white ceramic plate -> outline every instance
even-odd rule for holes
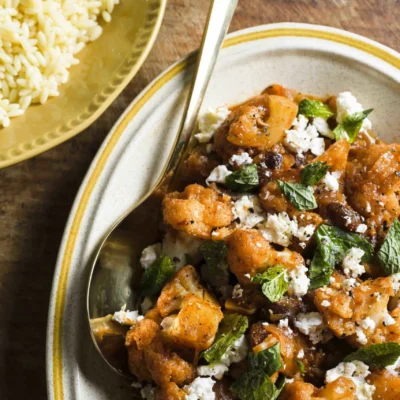
[[[132,399],[129,389],[101,360],[91,343],[85,313],[85,292],[90,264],[97,247],[112,224],[147,191],[160,170],[170,150],[172,139],[177,129],[183,104],[183,90],[190,78],[193,56],[175,64],[148,86],[129,107],[110,133],[93,161],[75,201],[65,232],[58,259],[54,280],[49,313],[47,344],[47,378],[49,399],[97,399]],[[399,141],[398,111],[400,107],[400,55],[393,50],[360,36],[331,28],[300,24],[278,24],[252,28],[231,34],[226,41],[204,102],[204,107],[235,103],[254,95],[273,82],[305,92],[322,95],[351,90],[365,107],[375,109],[371,117],[375,131],[386,140]]]

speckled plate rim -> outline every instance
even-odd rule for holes
[[[44,140],[44,144],[36,144],[34,145],[30,142],[26,142],[18,143],[4,152],[4,160],[0,159],[0,169],[7,167],[26,160],[44,152],[64,142],[82,132],[101,116],[104,112],[123,90],[136,74],[146,59],[154,43],[160,29],[166,6],[168,0],[157,0],[158,3],[156,7],[149,7],[147,18],[149,22],[149,26],[141,33],[140,37],[147,37],[147,40],[137,40],[138,45],[135,46],[133,53],[140,54],[137,58],[136,61],[129,71],[111,93],[106,95],[105,98],[93,113],[65,133],[48,140]],[[99,93],[99,98],[104,97],[103,93]],[[35,143],[39,140],[36,137]]]
[[[47,335],[47,355],[46,353],[48,399],[64,400],[63,367],[63,351],[62,347],[63,335],[64,309],[68,292],[67,287],[70,269],[73,262],[74,251],[82,224],[88,210],[87,206],[95,187],[103,172],[109,167],[107,163],[114,149],[128,125],[155,93],[192,63],[194,59],[192,54],[174,64],[145,88],[129,106],[110,132],[93,161],[79,190],[66,226],[57,261],[50,300]],[[371,55],[381,60],[400,71],[400,54],[388,47],[359,35],[344,31],[339,29],[315,25],[295,23],[280,23],[276,24],[258,26],[233,33],[228,36],[224,43],[224,48],[238,45],[242,43],[272,38],[293,36],[307,38],[320,39],[346,45]]]

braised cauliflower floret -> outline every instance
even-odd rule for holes
[[[234,218],[232,210],[232,205],[230,197],[199,185],[194,184],[186,187],[182,193],[176,192],[166,194],[163,201],[163,214],[165,223],[170,225],[174,228],[196,237],[204,239],[210,239],[212,231],[218,228],[224,227],[230,224]]]
[[[199,350],[204,350],[211,346],[215,338],[218,328],[219,322],[224,318],[219,306],[213,304],[194,295],[188,295],[183,302],[182,307],[177,315],[171,315],[165,318],[162,323],[163,329],[162,333],[169,342],[173,343],[174,347],[180,348],[183,347]]]
[[[316,290],[315,295],[314,302],[324,319],[325,323],[339,339],[346,337],[350,343],[358,347],[362,345],[369,345],[377,343],[390,342],[400,342],[400,321],[396,317],[397,309],[390,314],[387,309],[390,296],[394,295],[391,282],[389,277],[366,281],[353,288],[348,287],[349,280],[345,280],[341,275],[334,273],[335,282],[328,286]],[[353,279],[353,285],[357,285],[356,281]]]
[[[279,399],[284,400],[358,400],[356,396],[356,388],[353,382],[349,379],[341,377],[329,383],[324,387],[320,389],[317,388],[311,384],[299,380],[295,380],[292,382],[286,384]]]
[[[181,389],[173,382],[171,382],[161,387],[156,390],[155,396],[155,400],[184,400],[186,395],[186,393]]]
[[[265,271],[269,267],[279,264],[290,270],[305,263],[301,255],[287,249],[280,251],[275,250],[258,230],[250,230],[236,229],[227,240],[228,252],[227,258],[230,269],[236,276],[240,283],[245,284],[250,282],[251,278],[259,272]]]
[[[369,375],[366,380],[369,384],[374,386],[375,390],[373,396],[373,400],[396,400],[400,399],[400,377],[384,370],[382,371],[377,371]]]
[[[131,330],[129,330],[126,336],[125,346],[127,347],[129,368],[132,373],[141,381],[148,380],[153,380],[158,386],[163,386],[171,382],[182,385],[191,381],[194,376],[194,370],[193,366],[184,360],[171,350],[168,345],[164,342],[161,334],[159,325],[155,322],[146,318],[137,323]]]
[[[165,317],[170,314],[181,309],[186,298],[191,295],[196,295],[197,297],[208,301],[214,305],[219,305],[216,301],[200,283],[200,277],[194,267],[190,266],[186,266],[178,271],[163,288],[157,302],[157,309],[161,316],[161,317]]]

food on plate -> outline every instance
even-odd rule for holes
[[[137,380],[133,384],[145,399],[166,400],[243,400],[274,399],[363,400],[400,399],[400,145],[386,143],[375,137],[369,117],[372,109],[365,109],[349,91],[325,98],[306,95],[273,84],[259,95],[231,108],[221,107],[200,117],[197,145],[184,164],[181,189],[164,194],[161,205],[164,219],[162,241],[144,248],[140,261],[143,268],[141,308],[135,311],[121,310],[114,314],[113,321],[126,328],[125,344],[130,371]]]
[[[97,39],[103,31],[99,21],[109,22],[115,5],[119,3],[119,0],[73,0],[69,1],[57,0],[0,0],[0,126],[9,127],[10,118],[21,116],[31,104],[44,103],[51,97],[59,96],[59,86],[67,82],[69,78],[69,68],[80,62],[76,56],[88,43]]]

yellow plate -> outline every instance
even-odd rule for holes
[[[153,44],[160,27],[167,0],[123,0],[114,9],[111,22],[103,26],[103,34],[95,41],[86,47],[78,56],[80,63],[71,68],[70,79],[66,84],[60,87],[60,96],[49,100],[46,104],[31,106],[24,115],[12,119],[9,127],[0,129],[0,169],[27,159],[43,152],[63,142],[84,130],[100,116],[130,81],[143,63]]]

